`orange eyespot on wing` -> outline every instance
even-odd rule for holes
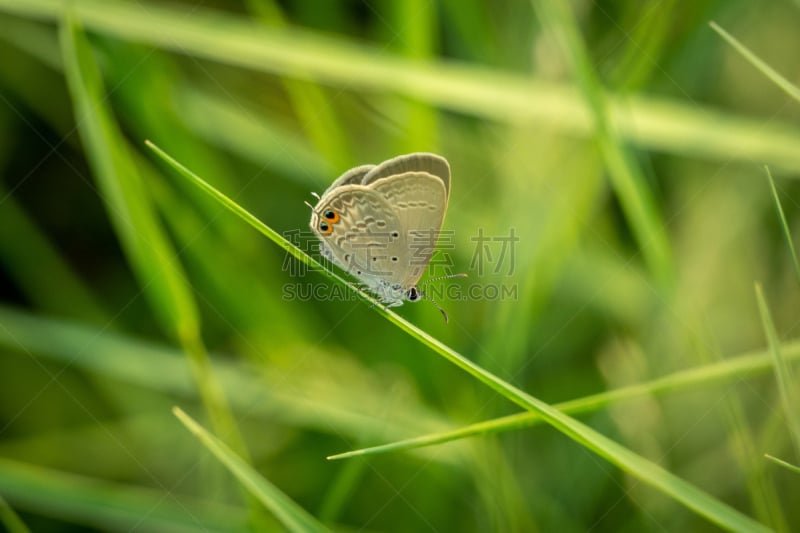
[[[332,233],[333,229],[333,224],[325,221],[321,221],[318,226],[319,231],[324,235],[329,235]]]
[[[338,212],[328,209],[330,210],[326,210],[323,214],[323,217],[328,220],[331,224],[334,224],[338,222],[340,218]]]

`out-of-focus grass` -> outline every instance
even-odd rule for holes
[[[26,525],[2,497],[0,497],[0,520],[10,533],[27,533],[31,530]]]
[[[782,466],[787,469],[800,475],[800,468],[787,462],[769,455],[765,453],[765,457],[771,461]]]
[[[767,303],[760,284],[756,284],[755,291],[765,333],[771,351],[776,380],[790,436],[794,445],[795,456],[800,457],[800,422],[796,415],[796,406],[800,404],[800,397],[796,383],[796,379],[782,352],[777,332]]]
[[[748,48],[714,22],[712,21],[709,26],[715,31],[742,55],[748,61],[768,78],[777,86],[800,103],[800,89],[769,66],[766,62],[761,59]]]
[[[128,528],[132,523],[148,530],[201,531],[217,528],[233,531],[245,531],[245,509],[208,500],[200,501],[168,495],[165,499],[163,488],[149,489],[60,472],[37,465],[2,459],[0,463],[0,489],[16,502],[23,502],[25,508],[49,508],[51,514],[60,515],[77,525],[104,528]]]
[[[252,469],[250,465],[239,457],[221,441],[209,433],[193,419],[180,409],[176,407],[173,411],[176,416],[219,461],[223,463],[242,485],[273,513],[276,517],[287,530],[295,532],[314,532],[329,531],[326,527],[294,502],[276,487]]]
[[[655,487],[726,529],[737,530],[758,530],[760,525],[658,466],[576,420],[524,392],[472,362],[418,328],[386,309],[354,287],[349,287],[372,304],[393,323],[420,342],[510,401],[528,410],[559,431],[642,481]],[[241,460],[233,455],[180,411],[175,413],[195,433],[234,474],[238,480],[259,498],[291,530],[303,529],[298,521],[287,516],[300,513],[299,522],[307,522],[306,527],[316,529],[316,525],[309,523],[302,510],[293,511],[296,507],[293,501],[287,511],[283,493],[277,492],[269,482],[253,475],[245,465],[240,464]],[[193,182],[302,263],[322,268],[319,264],[258,220],[248,212],[148,141],[147,145],[187,179]],[[331,280],[347,285],[339,276],[327,270],[322,270]]]
[[[787,222],[785,213],[773,178],[770,172],[769,167],[765,167],[766,174],[775,204],[775,209],[778,216],[786,243],[789,259],[791,260],[798,285],[800,285],[800,261],[795,250],[792,234]]]
[[[683,371],[651,381],[569,401],[553,406],[566,413],[577,414],[592,412],[607,406],[635,398],[672,392],[693,386],[703,385],[707,386],[719,380],[732,380],[758,372],[768,371],[773,364],[773,358],[767,354],[751,354],[729,359],[725,362]],[[418,437],[402,442],[373,447],[368,449],[346,452],[329,458],[335,459],[371,453],[382,453],[390,451],[406,450],[450,441],[469,436],[505,431],[527,427],[541,423],[541,419],[536,413],[520,413],[438,434]],[[800,345],[784,346],[787,359],[794,360],[800,358]]]
[[[181,346],[190,362],[196,384],[208,413],[218,432],[247,458],[246,449],[217,378],[211,370],[209,357],[201,336],[197,306],[176,253],[157,217],[154,204],[144,188],[142,179],[120,131],[104,98],[105,90],[90,44],[73,14],[68,11],[60,29],[61,45],[64,55],[65,71],[80,135],[87,152],[89,163],[98,184],[97,193],[107,208],[109,217],[130,265],[160,324],[170,338]]]
[[[498,425],[502,432],[347,463],[324,461],[331,454],[462,428],[482,428],[516,415],[515,407],[456,370],[356,299],[298,297],[304,286],[330,292],[338,283],[299,263],[152,157],[142,142],[148,138],[314,258],[314,239],[306,235],[310,192],[321,192],[346,167],[382,160],[409,149],[443,153],[453,168],[453,189],[439,257],[471,277],[451,283],[454,289],[484,288],[470,299],[444,293],[449,325],[426,303],[395,310],[432,337],[525,393],[550,404],[591,405],[581,422],[725,505],[774,529],[799,527],[792,473],[765,466],[763,452],[795,462],[781,398],[769,361],[752,283],[761,280],[789,376],[796,376],[797,284],[784,236],[798,236],[800,141],[797,102],[770,81],[770,72],[793,82],[800,15],[793,5],[648,3],[575,4],[571,50],[582,49],[582,75],[594,76],[589,92],[572,78],[573,64],[554,40],[555,27],[526,0],[484,4],[456,2],[330,3],[251,1],[244,3],[74,0],[71,5],[97,68],[88,119],[72,113],[80,99],[57,29],[66,13],[60,0],[0,0],[0,274],[3,300],[0,309],[0,494],[32,530],[63,530],[70,523],[104,529],[190,530],[247,524],[247,512],[192,439],[168,411],[173,404],[201,413],[196,381],[153,293],[168,307],[180,301],[157,280],[148,284],[110,207],[146,203],[150,221],[133,226],[163,243],[157,247],[181,267],[180,282],[197,315],[196,338],[212,353],[207,372],[219,382],[257,472],[327,526],[375,530],[628,530],[705,528],[708,521],[545,426]],[[98,192],[117,182],[96,160],[121,154],[141,185],[109,205]],[[608,149],[626,156],[651,217],[643,222],[608,158]],[[757,71],[707,25],[712,18],[756,59]],[[95,120],[116,125],[101,143],[79,138]],[[647,246],[665,250],[673,281],[665,285]],[[762,170],[771,167],[785,222],[779,220]],[[603,102],[609,136],[597,138],[595,98]],[[514,289],[514,298],[486,297],[491,287]],[[501,249],[514,228],[514,261]],[[603,158],[596,143],[610,143]]]

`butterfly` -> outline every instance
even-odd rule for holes
[[[375,165],[362,165],[349,170],[336,179],[321,196],[315,195],[319,201],[312,208],[310,227],[321,242],[321,254],[356,277],[387,307],[400,306],[405,301],[416,302],[425,295],[417,284],[431,259],[445,217],[450,191],[450,167],[446,159],[433,153],[413,153],[396,157]],[[443,314],[447,322],[447,314],[431,299]],[[442,277],[464,277],[464,274]]]

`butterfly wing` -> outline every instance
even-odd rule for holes
[[[363,165],[350,169],[337,178],[328,188],[323,195],[324,196],[340,186],[351,184],[360,184],[365,176],[373,169],[376,168],[376,165],[369,164]]]
[[[433,153],[419,152],[395,157],[371,168],[361,179],[361,184],[366,185],[384,178],[409,172],[424,172],[441,179],[445,188],[446,196],[449,197],[450,183],[450,168],[446,159]]]
[[[393,264],[385,264],[379,259],[376,266],[381,269],[394,266],[395,277],[389,280],[393,283],[399,283],[405,290],[415,285],[423,274],[433,254],[444,219],[448,200],[446,187],[443,179],[425,172],[407,172],[397,175],[392,175],[372,182],[367,186],[376,193],[390,205],[399,223],[400,228],[397,240],[390,242],[387,248],[388,255],[384,260]]]
[[[377,165],[364,165],[345,172],[326,190],[313,210],[310,225],[323,244],[323,254],[367,284],[385,303],[398,304],[402,302],[405,292],[417,283],[431,259],[442,225],[448,202],[450,183],[450,170],[446,159],[431,153],[415,153],[394,158]]]
[[[399,252],[396,248],[397,237],[402,231],[401,223],[390,204],[378,193],[365,186],[350,184],[339,187],[325,194],[313,210],[310,227],[324,244],[334,262],[369,285],[373,284],[382,279],[389,281],[396,279],[399,261]],[[329,211],[336,214],[337,221],[325,220],[324,214]],[[328,231],[320,230],[322,224],[327,225]],[[392,253],[397,260],[391,261]]]

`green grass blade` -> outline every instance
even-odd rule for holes
[[[322,503],[317,512],[317,514],[322,521],[329,523],[336,521],[347,506],[348,501],[352,500],[360,484],[363,480],[365,471],[367,466],[366,462],[353,461],[343,465],[343,467],[329,485],[323,498]]]
[[[159,491],[76,475],[0,457],[0,492],[19,508],[102,530],[134,530],[192,532],[215,530],[245,531],[244,509],[207,501],[192,501]]]
[[[553,407],[566,414],[574,415],[593,412],[618,403],[648,396],[670,393],[694,387],[710,386],[715,383],[741,379],[769,370],[772,365],[772,355],[767,352],[740,355],[729,359],[674,373],[654,380],[556,404]],[[401,451],[448,442],[472,436],[504,432],[534,426],[543,422],[537,413],[523,412],[465,426],[453,430],[431,434],[377,446],[350,451],[328,457],[328,459],[340,459],[360,455],[366,455]],[[795,361],[800,359],[800,342],[782,345],[782,351],[786,360]]]
[[[787,246],[789,250],[797,282],[800,284],[800,266],[793,242],[792,236],[786,219],[774,181],[768,166],[765,166],[765,169],[775,203],[775,207],[780,220]]]
[[[268,509],[272,512],[275,516],[288,530],[298,532],[328,531],[328,529],[262,476],[228,448],[224,443],[209,433],[195,421],[179,408],[175,407],[173,413],[200,441],[237,479],[252,494]]]
[[[347,135],[340,121],[333,102],[322,88],[314,83],[312,75],[300,76],[311,81],[285,78],[281,81],[288,94],[301,125],[317,149],[334,168],[340,169],[352,167],[352,157]],[[275,0],[247,0],[246,4],[249,10],[268,27],[286,29],[289,25]]]
[[[791,97],[800,102],[800,89],[777,72],[755,54],[747,47],[713,21],[708,24],[715,31],[752,65]]]
[[[613,186],[645,258],[656,280],[666,287],[672,283],[674,275],[670,248],[664,224],[658,211],[653,197],[640,170],[625,149],[623,140],[612,123],[607,95],[595,73],[569,4],[560,1],[542,0],[533,2],[534,6],[541,15],[543,22],[554,35],[566,56],[591,113],[598,144]]]
[[[775,457],[765,453],[765,457],[771,461],[795,473],[800,474],[800,467],[796,466],[792,464]]]
[[[782,533],[791,531],[781,503],[780,492],[774,481],[774,477],[759,456],[759,449],[752,431],[747,422],[744,407],[736,394],[728,394],[724,400],[723,411],[724,419],[729,429],[728,438],[729,446],[737,461],[734,467],[744,478],[753,514],[760,521],[778,533]]]
[[[152,2],[145,4],[125,1],[73,0],[71,4],[79,19],[89,28],[119,38],[161,47],[179,53],[290,77],[306,75],[321,83],[363,91],[380,91],[412,97],[454,111],[509,123],[545,123],[569,134],[589,135],[595,133],[587,103],[569,88],[498,70],[447,62],[422,62],[399,58],[380,50],[342,39],[324,38],[300,29],[268,32],[250,21],[196,8],[190,18],[174,8]],[[682,155],[708,157],[723,160],[762,161],[793,169],[800,169],[800,129],[793,125],[747,119],[701,107],[667,100],[636,96],[618,98],[608,95],[610,119],[622,137],[643,147]],[[0,0],[0,10],[27,17],[59,20],[63,10],[62,0]]]
[[[105,204],[114,229],[143,291],[147,295],[163,329],[174,339],[179,342],[189,358],[196,382],[205,406],[215,428],[242,454],[246,454],[244,445],[222,390],[211,370],[209,358],[200,335],[199,315],[190,286],[178,258],[158,218],[151,200],[108,104],[100,70],[94,58],[91,46],[77,22],[69,12],[61,27],[61,38],[67,82],[74,104],[76,121],[101,197]]]
[[[790,532],[790,528],[781,504],[780,494],[769,470],[759,456],[759,449],[753,429],[747,419],[745,406],[738,394],[723,394],[720,407],[722,421],[727,427],[727,439],[732,454],[736,461],[735,467],[745,481],[751,507],[755,518],[778,533]],[[693,341],[697,361],[718,362],[723,360],[718,344],[704,316],[693,321],[703,323],[703,330],[699,332],[687,330],[686,336]]]
[[[224,400],[207,372],[206,354],[200,340],[198,311],[177,254],[171,245],[158,219],[157,214],[107,103],[99,69],[94,59],[90,45],[74,18],[69,18],[62,27],[61,36],[67,80],[74,103],[76,120],[98,187],[98,191],[105,204],[112,223],[129,260],[164,329],[185,347],[197,369],[198,383],[207,400],[212,416],[226,428],[225,434],[235,436],[230,423],[225,421]]]
[[[773,359],[773,363],[777,382],[785,417],[797,457],[800,457],[800,415],[796,407],[800,405],[800,392],[795,378],[781,351],[779,338],[760,284],[756,283],[755,288],[759,311],[767,340]]]
[[[627,45],[624,54],[615,66],[611,75],[613,86],[624,91],[631,91],[643,88],[646,81],[653,77],[659,68],[659,62],[666,48],[670,47],[669,34],[677,17],[683,15],[675,10],[676,0],[666,0],[657,4],[648,5],[642,21],[636,25],[629,36]]]
[[[73,17],[62,26],[61,37],[66,76],[74,105],[76,122],[98,187],[98,192],[105,204],[112,223],[129,260],[164,329],[175,339],[197,336],[199,331],[198,314],[190,292],[187,287],[175,253],[160,226],[154,209],[129,153],[125,149],[121,134],[108,107],[100,72],[87,39]]]
[[[342,283],[348,286],[367,300],[374,304],[373,299],[366,293],[358,289],[337,274],[324,268],[323,265],[301,250],[227,196],[171,157],[150,141],[145,141],[146,145],[181,175],[210,195],[235,214],[299,261],[311,268],[322,273],[331,279]],[[382,306],[375,306],[379,311],[383,311]]]
[[[765,527],[658,465],[640,456],[605,436],[508,383],[453,350],[435,338],[396,314],[377,305],[377,311],[414,338],[509,400],[539,415],[545,422],[572,439],[634,476],[660,490],[711,521],[731,530],[742,531],[765,531]],[[229,198],[171,158],[152,143],[148,142],[150,148],[188,179],[216,198],[229,209],[295,257],[309,265],[319,265],[316,261],[284,239],[278,234]],[[327,272],[328,277],[345,282],[337,275]],[[363,291],[359,291],[363,297],[367,298]]]
[[[11,508],[6,500],[0,495],[0,521],[9,533],[30,533],[30,530],[15,511]]]
[[[432,61],[434,54],[434,37],[438,21],[437,4],[426,0],[406,0],[401,2],[394,2],[391,12],[393,16],[392,27],[401,29],[398,38],[390,37],[393,42],[399,40],[399,48],[403,56],[413,61]],[[403,115],[403,134],[396,151],[400,153],[419,151],[433,151],[437,145],[439,128],[436,110],[426,103],[414,99],[405,103]]]

